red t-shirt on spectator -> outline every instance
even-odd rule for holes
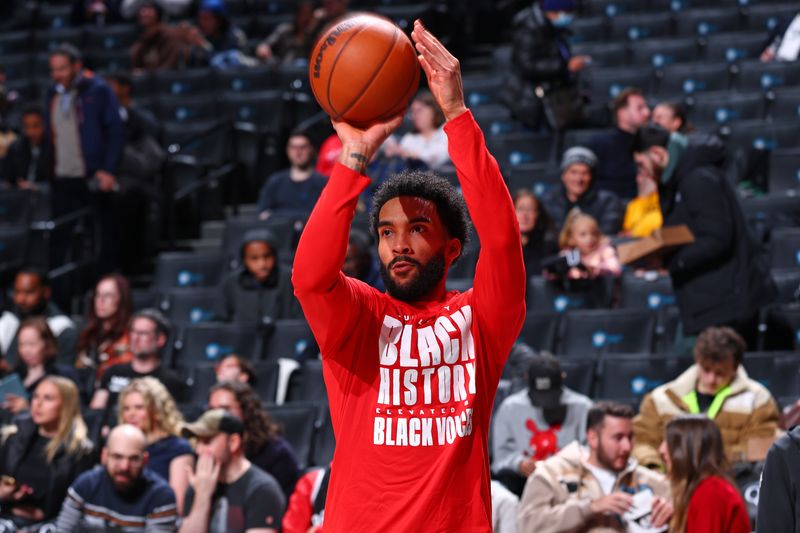
[[[450,154],[482,246],[472,289],[463,293],[449,292],[440,301],[405,303],[341,273],[351,222],[359,195],[369,184],[369,178],[337,164],[310,218],[297,248],[293,280],[295,289],[321,350],[336,445],[325,511],[325,532],[449,531],[490,533],[492,527],[488,446],[489,421],[497,385],[504,364],[525,317],[525,277],[517,222],[511,199],[495,161],[487,151],[482,134],[469,111],[446,124]]]
[[[745,503],[737,489],[726,480],[717,476],[712,476],[701,481],[690,498],[687,514],[686,533],[751,533],[751,528]]]

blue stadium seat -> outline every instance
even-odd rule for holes
[[[247,122],[255,124],[262,131],[277,134],[282,131],[283,123],[282,111],[284,104],[280,91],[272,90],[246,93],[229,92],[219,95],[220,112],[228,119],[235,122]]]
[[[7,79],[12,80],[22,80],[27,79],[30,77],[32,70],[32,59],[30,55],[26,54],[17,54],[13,55],[4,55],[0,58],[0,62],[5,72]],[[51,84],[50,80],[46,80],[47,85]],[[46,69],[41,74],[48,72]]]
[[[496,158],[502,170],[523,164],[540,163],[546,163],[553,160],[555,149],[555,139],[553,135],[547,134],[521,133],[514,133],[510,134],[494,136],[487,139],[491,152]]]
[[[156,115],[159,120],[183,123],[214,120],[219,118],[219,113],[216,96],[171,96],[169,97],[159,97],[156,106]]]
[[[670,38],[650,39],[639,42],[631,46],[631,54],[632,64],[641,67],[648,67],[660,69],[672,64],[696,61],[699,54],[699,50],[696,39],[692,37],[674,37]]]
[[[169,290],[162,295],[159,306],[173,324],[180,325],[200,324],[202,323],[219,321],[223,314],[220,298],[220,290],[215,287],[193,287],[189,288],[178,288]]]
[[[763,119],[765,112],[765,100],[763,94],[759,92],[742,94],[730,94],[726,92],[708,92],[706,93],[699,93],[691,97],[691,105],[689,113],[691,122],[701,128],[708,128],[719,127],[734,121],[744,120]]]
[[[675,13],[675,19],[677,32],[681,35],[691,35],[703,38],[719,33],[736,31],[740,29],[740,16],[738,10],[722,7],[714,7],[712,8],[706,8],[683,10]]]
[[[214,363],[233,353],[249,359],[258,359],[263,344],[260,333],[253,325],[221,324],[215,324],[207,323],[188,326],[181,329],[174,344],[175,353],[173,366],[177,368],[190,368],[199,363]]]
[[[54,50],[63,44],[70,44],[79,49],[83,48],[84,33],[82,28],[62,28],[46,31],[36,31],[33,38],[33,51],[38,52],[49,52]]]
[[[774,96],[774,100],[770,108],[770,117],[773,121],[780,122],[787,122],[795,124],[800,124],[800,88],[794,87],[792,88],[779,89],[773,92]]]
[[[215,364],[205,363],[198,363],[187,369],[189,378],[190,401],[202,404],[207,402],[209,390],[216,382]],[[264,403],[275,403],[278,385],[279,369],[277,362],[254,362],[255,380],[251,385]]]
[[[564,382],[565,386],[575,391],[590,397],[593,397],[596,378],[596,368],[597,364],[594,359],[561,358],[559,362],[562,370],[566,375]]]
[[[800,86],[800,70],[792,63],[776,62],[766,63],[756,60],[739,62],[739,71],[736,77],[736,88],[741,91],[771,91],[779,88]]]
[[[628,87],[635,87],[641,89],[646,95],[652,91],[653,83],[653,75],[649,69],[635,69],[628,67],[622,67],[610,69],[597,69],[593,67],[582,72],[581,83],[587,87],[591,103],[605,106],[624,89]]]
[[[704,56],[707,61],[712,62],[719,62],[736,63],[747,60],[756,59],[760,56],[764,46],[764,35],[756,33],[738,32],[722,33],[707,36],[704,48]]]
[[[501,77],[495,75],[481,74],[468,74],[463,76],[462,81],[465,98],[467,106],[471,108],[475,108],[489,104],[497,104],[501,103],[498,97],[505,85],[505,80]]]
[[[673,305],[660,308],[657,314],[657,320],[655,336],[655,352],[659,354],[672,355],[676,353],[678,335],[681,325],[681,320],[679,311],[677,307]]]
[[[5,56],[16,54],[23,54],[30,51],[30,33],[26,31],[16,31],[12,32],[3,32],[3,35],[0,35],[0,58],[5,58]]]
[[[267,405],[267,410],[274,420],[282,426],[283,435],[292,447],[298,460],[298,465],[301,470],[307,467],[311,458],[312,446],[319,407],[313,404],[286,404],[281,406],[275,405]]]
[[[214,88],[214,71],[210,69],[202,68],[201,69],[181,70],[168,70],[155,72],[153,75],[153,80],[156,92],[164,97],[168,96],[181,97],[203,95],[211,93]]]
[[[789,191],[796,191],[800,190],[800,149],[780,149],[771,152],[769,163],[769,176],[768,189],[770,193],[785,193]]]
[[[153,284],[153,288],[162,289],[189,287],[212,287],[219,284],[224,268],[224,257],[217,253],[205,253],[170,252],[159,254],[156,263]]]
[[[580,280],[576,283],[572,282],[568,285],[564,285],[549,281],[539,276],[534,276],[529,278],[528,291],[526,297],[528,311],[563,312],[576,309],[585,309],[606,308],[610,307],[611,299],[611,292],[607,280],[600,279],[594,280]]]
[[[772,268],[800,268],[800,228],[780,228],[772,232],[770,246],[770,264]]]
[[[106,50],[102,49],[94,50],[89,51],[86,55],[85,62],[87,66],[101,73],[127,73],[131,67],[131,57],[129,51],[123,48],[123,49]]]
[[[557,187],[560,182],[560,172],[557,166],[551,163],[542,164],[520,165],[509,169],[504,174],[509,191],[513,194],[518,190],[524,188],[529,190],[540,197],[553,187]]]
[[[619,401],[637,408],[646,394],[659,386],[676,378],[693,363],[690,358],[647,355],[615,355],[604,357],[600,362],[601,367],[594,393],[594,398]]]
[[[632,14],[621,15],[610,18],[610,36],[612,40],[619,41],[625,40],[632,41],[637,41],[657,37],[663,37],[671,35],[673,27],[672,16],[669,12],[664,12],[660,13]]]
[[[665,306],[675,305],[676,302],[670,276],[645,277],[628,274],[621,276],[621,285],[619,307],[627,309],[648,309],[654,311],[658,310]]]
[[[770,274],[778,292],[778,298],[777,302],[782,304],[796,302],[800,301],[800,269],[796,268],[788,269],[772,269]]]
[[[792,350],[796,351],[800,346],[800,304],[797,303],[775,306],[767,311],[764,326],[764,349],[772,351],[777,350]]]
[[[537,351],[545,351],[554,352],[558,333],[558,325],[561,314],[554,312],[528,312],[518,339]]]
[[[689,63],[666,66],[660,73],[658,80],[658,94],[660,98],[666,98],[691,95],[702,92],[727,90],[730,84],[729,77],[729,66],[724,63],[708,64]]]
[[[743,365],[750,378],[756,380],[769,389],[775,398],[789,397],[800,398],[800,358],[796,352],[747,352],[744,357]]]
[[[29,246],[29,238],[30,232],[27,225],[16,225],[0,227],[0,273],[7,273],[12,272],[20,268],[25,264]]]
[[[652,352],[656,322],[656,314],[631,308],[631,310],[579,310],[567,312],[561,319],[557,352],[566,356],[589,357],[611,353],[631,354]]]
[[[315,403],[321,406],[327,406],[328,401],[327,394],[322,372],[322,361],[318,359],[307,359],[300,369],[294,371],[291,376],[289,388],[287,394],[287,402]]]
[[[272,67],[257,67],[246,69],[235,69],[218,71],[215,75],[216,90],[220,92],[259,92],[277,87],[277,77]]]
[[[265,352],[267,359],[287,358],[302,361],[316,359],[320,352],[310,328],[304,319],[284,319],[274,321],[274,328],[267,341]]]
[[[790,17],[797,13],[797,6],[796,2],[781,3],[765,2],[761,5],[754,5],[748,6],[745,10],[745,20],[746,26],[749,31],[758,32],[765,39],[770,32],[776,29],[785,17]]]
[[[605,17],[599,16],[593,17],[579,18],[574,21],[571,26],[572,33],[570,40],[573,44],[602,41],[606,39],[607,35],[607,27]]]
[[[763,196],[743,199],[741,203],[747,222],[761,242],[767,242],[774,229],[788,227],[800,227],[800,204],[795,196],[787,194],[769,194]]]
[[[28,190],[13,189],[0,191],[0,226],[26,225],[30,223],[33,215],[34,203],[33,193]]]
[[[140,31],[136,24],[121,24],[112,26],[98,27],[92,27],[86,34],[86,45],[88,50],[111,50],[128,49],[138,39]]]

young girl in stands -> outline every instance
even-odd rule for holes
[[[40,382],[46,377],[52,375],[65,377],[76,383],[80,382],[79,377],[75,369],[65,365],[57,364],[56,359],[58,351],[57,339],[50,329],[45,319],[41,317],[34,317],[24,320],[20,326],[18,334],[18,351],[19,361],[14,371],[19,377],[28,394],[32,394]],[[30,405],[28,400],[24,397],[7,393],[3,407],[15,414],[28,409]]]
[[[300,475],[298,462],[294,452],[287,440],[280,435],[280,429],[268,413],[257,393],[247,384],[237,381],[227,381],[215,385],[211,388],[208,401],[208,409],[224,409],[243,421],[245,429],[244,436],[245,454],[248,460],[274,477],[278,482],[288,500]]]
[[[128,325],[132,312],[132,300],[130,284],[126,278],[118,274],[110,274],[100,279],[95,288],[92,301],[87,313],[86,324],[80,335],[77,347],[76,367],[81,368],[96,368],[96,375],[98,379],[106,369],[113,365],[130,362],[133,356],[128,349]]]
[[[148,468],[159,475],[169,483],[175,493],[178,509],[183,509],[183,499],[189,484],[188,472],[194,468],[194,457],[192,449],[188,441],[178,436],[184,420],[168,390],[158,379],[150,377],[134,379],[120,394],[119,403],[118,424],[130,424],[140,428],[147,438]]]
[[[686,415],[674,419],[667,424],[665,438],[659,450],[664,459],[671,483],[674,507],[671,529],[672,533],[749,533],[751,529],[747,510],[739,491],[728,475],[721,434],[715,422],[704,415]]]
[[[93,446],[87,435],[88,431],[80,412],[78,389],[71,380],[56,376],[47,376],[39,383],[32,397],[30,418],[20,418],[12,425],[3,428],[0,450],[0,531],[13,531],[42,521],[54,519],[58,514],[69,487],[79,474],[93,466]]]
[[[621,272],[621,266],[617,254],[608,237],[601,234],[597,221],[591,216],[582,212],[576,208],[568,214],[559,237],[559,245],[564,255],[576,250],[580,255],[580,259],[583,269],[574,267],[569,270],[568,277],[572,279],[585,278],[594,278],[602,276],[619,276]]]

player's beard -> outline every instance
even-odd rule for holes
[[[410,302],[417,301],[425,296],[443,279],[445,272],[445,261],[443,252],[432,257],[427,263],[423,264],[408,256],[397,256],[387,265],[380,263],[380,273],[388,292],[392,297],[402,301]],[[414,264],[417,272],[415,276],[402,283],[398,283],[392,277],[390,271],[393,264],[401,260]]]

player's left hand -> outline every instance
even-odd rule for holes
[[[416,20],[411,35],[418,53],[418,60],[427,77],[430,90],[441,109],[446,119],[450,120],[462,114],[466,109],[459,61],[422,24],[420,20]]]

